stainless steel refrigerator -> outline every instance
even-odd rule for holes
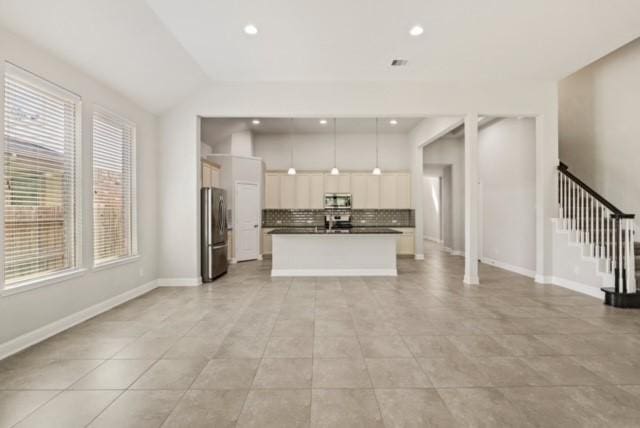
[[[208,282],[212,281],[219,276],[227,272],[228,263],[227,258],[227,226],[226,191],[222,189],[209,187],[203,187],[201,191],[201,227],[202,235],[201,244],[202,276],[203,282]]]

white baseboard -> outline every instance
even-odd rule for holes
[[[424,260],[425,258],[424,254],[415,254],[414,257],[415,260]]]
[[[584,284],[569,280],[561,278],[555,277],[551,277],[550,283],[568,289],[584,294],[604,300],[604,293],[599,288],[590,286]]]
[[[524,268],[506,263],[493,259],[484,257],[480,260],[484,263],[506,270],[526,276],[532,278],[536,277],[535,271]]]
[[[431,241],[442,245],[443,241],[442,239],[435,238],[430,236],[424,235],[423,238],[425,240]]]
[[[58,320],[4,343],[0,344],[0,360],[5,358],[31,346],[87,320],[111,309],[114,307],[140,296],[156,288],[158,283],[154,280],[139,286],[135,288]]]
[[[196,277],[194,278],[159,278],[157,281],[157,287],[191,287],[198,286],[202,285],[202,277]]]
[[[282,276],[297,277],[320,276],[397,276],[397,269],[271,269],[271,277],[278,277]]]
[[[551,284],[552,282],[553,277],[549,276],[539,275],[541,274],[536,274],[534,278],[534,280],[536,283],[545,284]]]
[[[479,280],[478,276],[469,276],[465,275],[463,279],[463,282],[466,284],[473,285],[477,285],[479,284]]]

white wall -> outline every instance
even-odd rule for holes
[[[293,142],[293,151],[294,167],[301,171],[328,171],[333,167],[334,157],[333,134],[254,134],[255,156],[263,158],[267,170],[287,170],[290,166],[290,160],[291,142]],[[338,169],[349,171],[370,171],[374,168],[376,160],[375,143],[375,134],[337,133],[336,156]],[[379,166],[384,171],[408,171],[410,167],[407,134],[379,134]]]
[[[156,169],[157,138],[155,117],[135,105],[124,97],[65,63],[19,38],[0,29],[0,76],[5,61],[9,61],[62,86],[82,96],[82,120],[83,206],[84,226],[82,231],[84,243],[84,261],[88,264],[92,240],[91,221],[90,143],[91,119],[93,107],[98,104],[134,122],[137,128],[138,224],[140,259],[134,262],[93,272],[90,266],[86,266],[88,270],[82,276],[23,292],[0,297],[0,344],[27,333],[156,279],[157,242]],[[0,89],[0,109],[4,106],[3,93]],[[197,168],[192,168],[190,173],[194,179]],[[3,129],[2,117],[0,113],[0,129]]]
[[[450,175],[445,178],[446,184],[443,192],[449,200],[450,211],[446,210],[444,215],[447,227],[451,232],[451,237],[447,236],[444,242],[445,246],[457,252],[463,252],[465,248],[465,168],[464,140],[461,138],[445,137],[432,142],[423,149],[423,162],[426,170],[435,165],[444,165],[450,168]]]
[[[425,176],[423,180],[423,212],[424,238],[437,242],[441,241],[441,215],[442,211],[441,194],[441,176]]]
[[[460,116],[473,112],[496,116],[515,115],[537,116],[536,126],[539,130],[536,144],[537,176],[537,217],[539,249],[537,270],[544,276],[551,267],[551,224],[548,220],[556,212],[555,166],[557,162],[557,87],[555,82],[508,82],[492,83],[467,81],[456,85],[446,84],[406,82],[314,83],[243,83],[215,84],[201,90],[164,114],[161,120],[162,143],[159,167],[163,172],[160,177],[161,194],[160,259],[159,267],[161,277],[198,277],[198,228],[192,220],[198,217],[199,208],[197,166],[201,152],[196,117],[373,117]],[[421,152],[412,149],[410,154],[412,170],[419,171],[412,182],[413,189],[420,189],[423,166]],[[420,221],[415,234],[422,236]],[[416,206],[416,215],[419,219],[423,212]],[[416,251],[421,250],[422,239],[418,240]]]
[[[535,272],[536,254],[535,234],[536,230],[535,197],[535,121],[531,119],[502,119],[481,129],[478,136],[479,152],[479,178],[482,185],[482,197],[480,201],[483,221],[479,226],[482,230],[482,257],[501,263],[505,266],[514,267],[533,276]]]
[[[201,155],[202,157],[206,157],[208,155],[213,153],[213,149],[209,145],[202,143],[201,144]]]
[[[453,116],[440,116],[436,117],[430,117],[423,120],[409,132],[410,160],[412,180],[412,191],[416,218],[421,218],[423,214],[422,182],[424,173],[423,153],[424,155],[423,147],[433,142],[447,133],[460,123],[461,118]],[[424,252],[423,248],[424,244],[423,237],[424,234],[422,222],[417,222],[415,230],[415,248],[416,258],[421,258]]]
[[[568,165],[570,170],[624,212],[640,215],[640,180],[638,176],[638,168],[640,164],[640,75],[640,38],[630,43],[561,81],[559,85],[559,108],[560,159]]]

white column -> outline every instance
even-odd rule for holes
[[[411,167],[412,179],[411,188],[414,207],[415,225],[415,251],[414,259],[418,260],[424,260],[424,252],[423,209],[423,199],[422,195],[423,189],[423,168],[424,170],[423,160],[424,148],[421,146],[416,147],[410,147],[413,153],[412,160],[412,169]]]
[[[478,271],[478,211],[479,207],[478,200],[478,116],[477,112],[473,112],[466,115],[465,120],[465,269],[464,282],[467,284],[479,284]]]

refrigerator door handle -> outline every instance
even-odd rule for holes
[[[210,213],[211,205],[212,193],[209,189],[206,192],[206,198],[207,202],[205,205],[205,214],[204,212],[205,219],[204,224],[205,222],[205,242],[206,246],[212,245],[211,226],[211,211]]]

